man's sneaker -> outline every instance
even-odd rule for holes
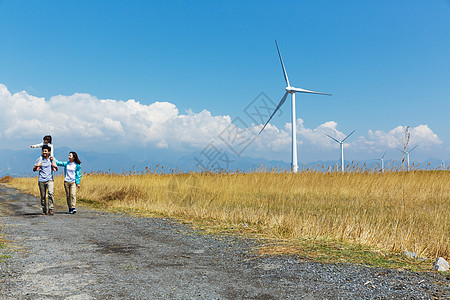
[[[52,209],[49,209],[49,215],[54,215],[54,213]]]
[[[75,214],[76,212],[76,208],[72,208],[72,214]]]
[[[40,214],[42,215],[46,215],[47,213],[48,212],[44,211]]]

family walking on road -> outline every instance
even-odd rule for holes
[[[69,209],[68,214],[76,214],[76,192],[77,188],[80,188],[81,174],[81,163],[76,152],[70,152],[68,156],[68,161],[64,162],[59,161],[53,156],[54,150],[51,136],[48,135],[43,138],[43,143],[30,146],[32,148],[42,148],[42,152],[40,157],[36,161],[33,168],[33,171],[38,171],[38,183],[42,208],[42,215],[54,215],[54,189],[53,172],[57,171],[59,166],[64,166],[64,186],[66,194],[67,204]]]

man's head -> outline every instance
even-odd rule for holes
[[[43,145],[42,148],[42,155],[44,158],[48,158],[50,154],[51,150],[51,148],[47,145]]]

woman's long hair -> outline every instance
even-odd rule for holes
[[[81,164],[81,161],[80,161],[76,152],[70,152],[69,154],[71,153],[73,155],[74,161],[75,163],[80,164]]]

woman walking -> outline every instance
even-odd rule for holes
[[[64,181],[64,186],[66,194],[67,203],[69,210],[69,214],[76,214],[76,191],[77,187],[80,188],[81,174],[81,163],[76,152],[70,152],[68,156],[69,161],[65,162],[61,162],[55,159],[56,166],[64,166],[64,172],[65,176]]]

